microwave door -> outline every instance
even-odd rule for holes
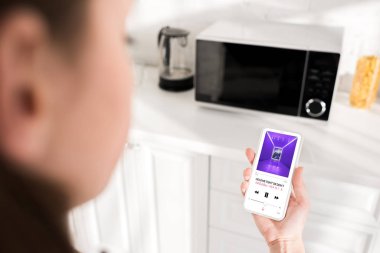
[[[265,104],[269,105],[275,103],[279,95],[280,91],[280,87],[278,84],[281,79],[281,71],[273,69],[263,68],[252,68],[243,70],[249,74],[245,76],[242,76],[238,73],[227,73],[226,80],[225,84],[233,84],[231,85],[225,85],[223,92],[220,97],[221,100],[238,102],[246,104],[248,106],[256,104],[258,105]]]
[[[205,42],[199,43],[198,41],[197,45],[198,49],[197,51],[196,76],[196,81],[197,99],[210,102],[219,103],[222,95],[224,91],[225,59],[226,54],[225,47],[223,43],[209,43]],[[202,100],[198,98],[203,97]]]
[[[201,101],[211,102],[219,104],[251,109],[274,112],[292,115],[298,115],[298,110],[306,56],[306,51],[250,45],[237,44],[224,42],[206,41],[198,40],[197,45],[197,99]]]

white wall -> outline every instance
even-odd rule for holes
[[[373,48],[377,49],[380,55],[380,0],[373,1],[355,0],[159,0],[137,0],[131,15],[127,21],[128,32],[134,41],[132,52],[134,59],[138,62],[153,64],[157,63],[157,33],[160,27],[167,25],[183,27],[191,31],[193,37],[206,26],[219,19],[252,19],[271,20],[295,23],[305,23],[336,26],[344,26],[345,34],[342,57],[340,90],[350,90],[352,75],[355,70],[356,60],[360,56],[364,41],[370,41]]]

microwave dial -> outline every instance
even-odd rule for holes
[[[317,98],[311,98],[313,99],[309,99],[305,105],[305,108],[308,115],[315,118],[318,117],[322,116],[326,111],[326,103],[323,101]]]

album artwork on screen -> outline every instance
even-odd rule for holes
[[[288,177],[291,167],[297,143],[297,137],[289,135],[268,131],[267,130],[263,143],[261,153],[259,159],[257,170],[283,177]]]

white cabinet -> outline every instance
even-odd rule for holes
[[[379,226],[377,221],[380,189],[359,182],[355,184],[342,181],[333,181],[323,177],[319,177],[314,175],[309,177],[306,173],[305,181],[311,200],[311,210],[304,231],[304,239],[307,252],[348,252],[357,253],[374,252],[372,248],[378,232]],[[266,247],[261,251],[262,237],[254,224],[251,216],[242,208],[243,200],[239,188],[242,178],[242,170],[249,164],[217,158],[212,158],[211,163],[210,218],[210,253],[221,252],[218,247],[214,246],[214,241],[223,241],[226,246],[222,248],[224,253],[235,252],[249,252],[255,243],[259,248],[254,252],[267,252]],[[232,233],[234,237],[241,236],[237,241],[246,242],[246,247],[241,245],[234,250],[236,240],[224,240]]]
[[[112,180],[104,192],[96,199],[76,209],[71,213],[69,221],[77,248],[83,252],[97,252],[101,249],[107,249],[111,252],[164,253],[180,252],[189,253],[220,253],[267,252],[267,246],[256,227],[250,214],[242,208],[243,199],[239,188],[242,178],[242,171],[249,163],[218,158],[150,143],[145,141],[144,144],[130,144],[120,160]],[[304,232],[304,239],[307,252],[362,253],[375,253],[379,227],[378,220],[380,189],[363,181],[364,183],[332,179],[305,173],[305,180],[311,200],[311,210]]]
[[[70,226],[76,247],[82,252],[99,252],[103,249],[113,252],[154,253],[162,252],[166,253],[175,252],[188,253],[192,252],[207,253],[207,237],[208,227],[207,223],[209,160],[208,156],[168,148],[164,148],[144,143],[145,144],[129,144],[119,162],[112,180],[103,193],[96,199],[77,208],[71,212],[69,219]]]
[[[242,208],[243,198],[240,193],[240,185],[242,178],[242,170],[249,164],[205,155],[144,141],[143,144],[129,144],[119,162],[112,180],[104,192],[96,199],[74,210],[70,216],[70,225],[78,249],[84,252],[97,252],[101,249],[111,249],[110,253],[114,252],[161,253],[220,253],[267,252],[267,246],[256,227],[250,214]],[[307,252],[362,253],[375,253],[379,234],[378,214],[379,210],[380,189],[366,181],[339,180],[305,173],[305,181],[311,200],[311,209],[304,232],[304,239]]]
[[[209,161],[207,156],[194,153],[156,147],[151,147],[155,184],[155,191],[157,210],[158,229],[159,241],[159,252],[164,253],[178,252],[187,253],[195,252],[200,253],[205,253],[207,249],[207,218],[208,196],[208,173]]]
[[[153,180],[151,176],[152,167],[150,161],[151,155],[148,150],[135,145],[128,145],[125,149],[115,169],[114,175],[105,190],[95,199],[71,211],[69,215],[69,225],[73,239],[74,244],[80,252],[99,252],[103,251],[113,253],[127,253],[131,252],[146,253],[153,253],[157,252],[158,245],[157,234],[155,231],[156,226],[155,207],[155,199],[151,192],[153,192]]]

